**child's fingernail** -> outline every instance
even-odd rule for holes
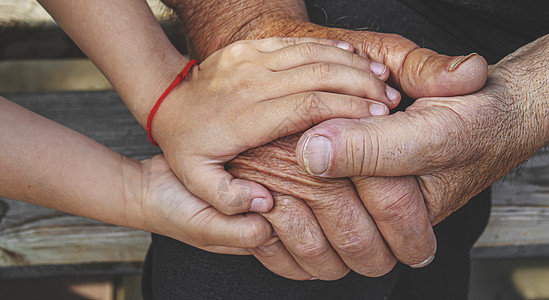
[[[307,171],[312,175],[320,175],[326,172],[328,168],[331,154],[332,150],[332,146],[331,141],[327,138],[323,136],[315,135],[311,135],[307,140],[304,147],[303,152],[303,160]]]
[[[386,94],[390,101],[395,102],[399,99],[400,95],[400,93],[395,89],[387,85],[386,88]]]
[[[309,279],[307,280],[318,280],[318,278],[312,277]]]
[[[387,68],[385,65],[375,62],[370,62],[370,69],[373,74],[379,77],[380,77],[386,72]]]
[[[352,52],[354,52],[354,48],[353,45],[347,42],[340,41],[335,44],[336,47]]]
[[[384,105],[376,103],[372,103],[371,105],[370,103],[370,114],[373,116],[378,116],[387,115],[388,113],[388,108]]]
[[[268,212],[269,210],[269,204],[267,200],[263,198],[255,198],[251,200],[249,211],[256,212]]]

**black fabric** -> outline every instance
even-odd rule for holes
[[[153,234],[152,244],[144,272],[143,290],[145,299],[372,299],[410,300],[440,299],[467,299],[469,275],[469,251],[487,223],[490,207],[490,192],[486,190],[440,224],[435,226],[438,248],[435,261],[424,269],[413,269],[399,264],[392,272],[381,278],[367,278],[352,272],[343,279],[333,282],[310,281],[298,282],[285,279],[271,273],[252,257],[211,254],[165,237]],[[521,46],[548,32],[549,26],[547,1],[522,0],[431,0],[363,0],[310,0],[306,2],[311,20],[321,25],[353,29],[361,29],[400,34],[425,47],[450,55],[460,55],[476,52],[484,56],[492,64]],[[411,103],[410,98],[403,103]]]
[[[382,278],[373,279],[358,275],[354,273],[349,274],[343,279],[331,282],[315,281],[308,281],[300,282],[286,279],[273,274],[265,268],[252,256],[238,256],[211,254],[163,236],[153,234],[152,249],[152,283],[146,282],[150,287],[155,299],[314,299],[325,298],[334,299],[343,295],[345,299],[387,299],[396,279],[397,269]]]

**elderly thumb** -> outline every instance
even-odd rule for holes
[[[301,137],[297,146],[296,153],[298,164],[309,173],[316,176],[333,178],[337,177],[360,176],[395,176],[418,175],[427,171],[428,162],[424,154],[429,148],[430,139],[421,138],[421,120],[411,120],[412,116],[405,113],[398,113],[393,115],[363,119],[333,119],[322,123],[306,131]]]

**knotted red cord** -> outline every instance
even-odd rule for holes
[[[192,67],[196,65],[197,61],[194,59],[187,63],[187,64],[183,69],[176,77],[169,87],[165,90],[151,110],[148,117],[146,128],[147,133],[149,140],[153,145],[158,146],[158,143],[155,142],[152,136],[151,125],[153,117],[161,103],[164,99],[174,87],[182,81],[186,79],[187,74]]]

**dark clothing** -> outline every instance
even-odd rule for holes
[[[434,228],[438,243],[438,248],[434,262],[426,268],[415,270],[399,264],[392,272],[380,278],[368,278],[352,272],[344,278],[333,282],[313,281],[299,282],[282,278],[268,271],[253,256],[238,256],[211,254],[168,238],[153,234],[153,241],[146,263],[143,280],[143,291],[146,299],[358,299],[422,299],[467,299],[469,275],[469,251],[486,225],[490,208],[490,193],[485,191],[473,199],[465,206]],[[430,0],[374,0],[364,1],[311,0],[306,2],[311,20],[321,25],[346,28],[368,28],[368,30],[400,34],[427,48],[449,55],[460,55],[476,52],[484,56],[492,64],[523,45],[549,32],[549,2],[544,0]]]

